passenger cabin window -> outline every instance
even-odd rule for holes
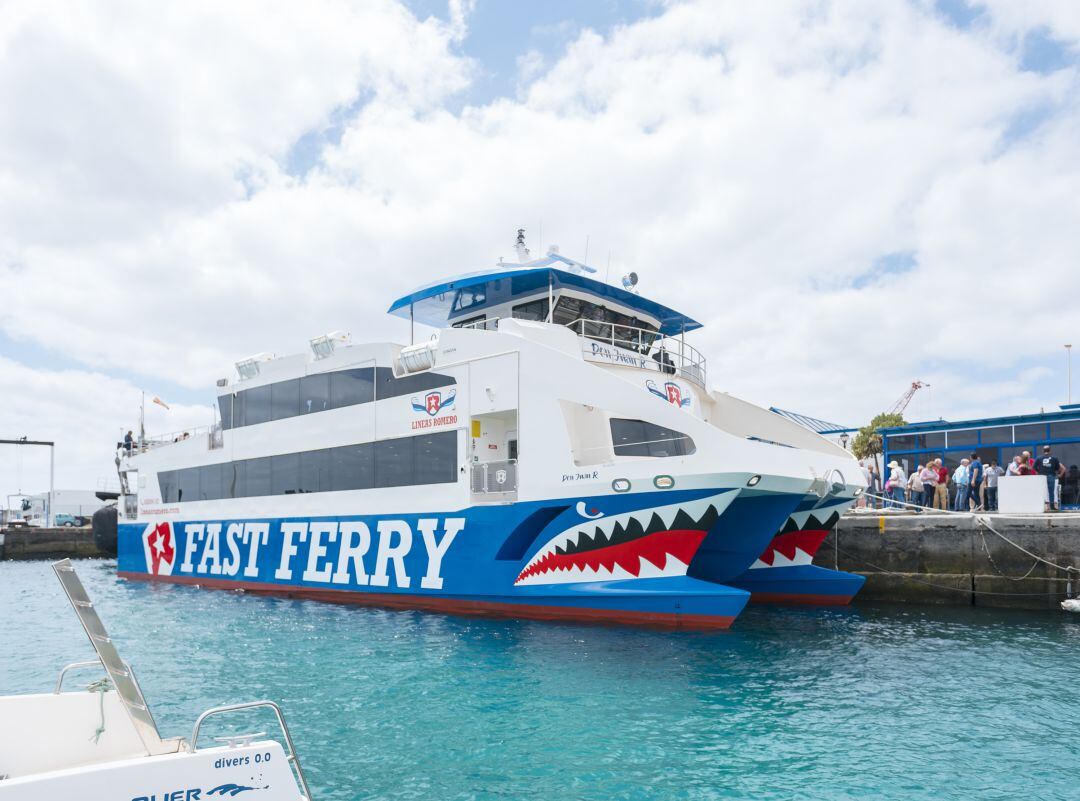
[[[457,482],[458,478],[458,436],[456,430],[431,434],[372,442],[159,472],[157,476],[163,503],[172,503],[319,492],[370,489],[376,487],[415,486]]]
[[[610,427],[615,455],[620,456],[645,457],[669,457],[689,455],[695,453],[696,448],[692,439],[683,433],[644,421],[635,419],[611,418]]]
[[[574,297],[564,295],[557,301],[552,319],[555,324],[570,326],[581,335],[602,341],[613,342],[617,346],[644,354],[648,353],[658,333],[656,327],[645,321],[617,312],[595,303]]]
[[[547,320],[549,312],[549,302],[547,298],[543,298],[517,305],[512,307],[512,318],[543,322]]]

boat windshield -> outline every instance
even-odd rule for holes
[[[622,313],[584,299],[563,295],[557,300],[552,318],[553,323],[570,327],[580,335],[613,344],[623,348],[644,354],[648,354],[658,334],[656,326],[639,318]],[[513,318],[537,321],[545,321],[548,317],[548,300],[543,298],[513,306],[512,313]]]

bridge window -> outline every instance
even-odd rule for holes
[[[547,298],[543,298],[517,305],[512,308],[512,318],[543,322],[547,320],[549,311],[549,303]]]
[[[564,295],[557,301],[552,319],[554,323],[569,326],[581,335],[602,341],[613,342],[617,346],[647,354],[658,333],[657,328],[649,323],[586,300]]]
[[[615,455],[620,456],[645,457],[665,457],[692,455],[696,450],[693,440],[683,433],[644,421],[633,419],[611,418],[610,427]]]

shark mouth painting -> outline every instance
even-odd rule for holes
[[[810,565],[822,543],[841,515],[837,511],[814,510],[825,519],[820,519],[810,511],[793,514],[787,521],[780,533],[776,535],[765,550],[749,569]]]
[[[539,549],[515,580],[515,586],[635,579],[685,575],[690,563],[706,535],[732,499],[731,493],[608,516],[593,516],[580,509],[583,519],[577,524],[560,532]]]

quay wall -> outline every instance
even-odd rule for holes
[[[1080,573],[1063,571],[1032,558],[1016,545],[1061,567],[1080,566],[1080,514],[1052,514],[1021,516],[990,515],[988,523],[1016,546],[979,524],[973,516],[924,514],[910,515],[876,515],[860,513],[845,515],[823,543],[814,561],[816,565],[864,575],[868,579],[855,601],[887,601],[1032,609],[1058,609],[1060,601],[1080,591]]]
[[[92,531],[89,527],[76,528],[72,527],[50,528],[22,527],[0,531],[0,559],[16,560],[104,557],[110,555],[98,549],[95,543]]]

